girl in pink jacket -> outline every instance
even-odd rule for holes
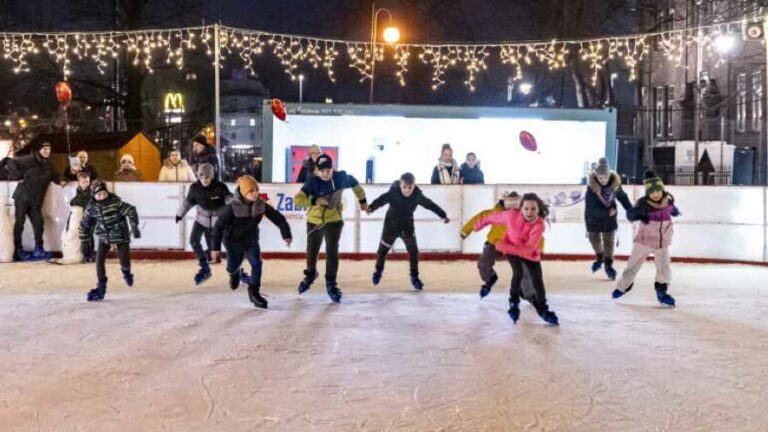
[[[544,219],[548,216],[548,207],[535,193],[527,193],[521,199],[520,209],[512,209],[491,214],[480,219],[474,226],[474,231],[478,231],[491,224],[506,225],[507,229],[505,236],[495,244],[496,249],[507,256],[513,271],[513,277],[510,292],[508,315],[516,323],[520,315],[521,282],[523,278],[523,269],[528,270],[535,293],[532,303],[543,320],[553,325],[559,325],[558,318],[554,312],[550,311],[547,304],[541,264],[541,253],[540,244],[545,227]]]
[[[669,248],[673,235],[673,225],[672,218],[681,214],[674,203],[674,198],[666,191],[662,180],[649,170],[645,174],[645,196],[639,199],[633,208],[626,212],[628,219],[633,222],[638,222],[635,227],[634,245],[626,267],[612,295],[614,299],[621,297],[633,288],[635,278],[647,257],[653,254],[656,268],[655,287],[658,301],[663,305],[675,307],[675,299],[668,294],[668,285],[671,279],[671,274]]]

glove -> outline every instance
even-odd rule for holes
[[[182,217],[177,215],[175,218],[175,222],[178,224],[183,218]]]
[[[140,230],[138,226],[133,226],[132,228],[132,232],[133,236],[135,239],[139,239],[141,238],[141,234]]]

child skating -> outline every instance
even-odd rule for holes
[[[352,189],[359,203],[362,212],[367,210],[367,203],[365,193],[357,180],[352,176],[343,171],[334,171],[332,158],[324,154],[317,159],[317,175],[308,179],[295,196],[295,205],[302,207],[308,207],[307,218],[307,251],[305,276],[298,286],[299,295],[306,292],[318,276],[316,267],[320,248],[324,239],[326,246],[326,271],[325,276],[327,293],[333,302],[339,303],[343,295],[337,283],[339,240],[343,229],[342,204],[342,196],[344,189]]]
[[[623,272],[617,287],[612,294],[613,299],[620,298],[633,288],[635,278],[647,257],[653,254],[656,268],[655,289],[658,301],[663,305],[675,307],[675,300],[668,292],[668,285],[671,280],[671,274],[669,248],[673,235],[673,225],[672,218],[681,215],[675,204],[673,196],[666,192],[663,182],[653,171],[647,171],[644,176],[645,196],[639,199],[633,208],[627,212],[627,216],[630,221],[636,222],[633,248],[626,267]]]
[[[198,180],[190,186],[189,192],[175,218],[176,224],[180,222],[192,207],[196,207],[195,221],[190,236],[190,244],[198,261],[200,269],[193,279],[195,284],[199,285],[211,277],[211,271],[208,258],[202,246],[201,239],[205,237],[208,248],[211,249],[210,233],[218,218],[220,213],[226,205],[232,194],[226,185],[215,178],[215,168],[210,164],[205,163],[198,166]]]
[[[507,256],[513,270],[513,278],[511,284],[508,315],[516,324],[520,315],[519,305],[522,292],[523,269],[529,273],[535,294],[531,301],[540,317],[549,324],[558,325],[559,321],[555,313],[549,310],[543,278],[541,262],[541,241],[545,227],[544,219],[548,216],[548,209],[546,205],[536,194],[528,193],[523,196],[520,203],[520,209],[511,209],[500,212],[493,213],[478,220],[474,227],[474,231],[478,231],[491,224],[506,224],[507,230],[503,238],[496,242],[496,249]]]
[[[503,257],[503,253],[497,251],[495,244],[503,238],[506,232],[507,228],[505,224],[493,224],[488,234],[481,254],[478,258],[477,265],[480,276],[483,282],[479,293],[481,298],[486,297],[490,292],[493,286],[498,281],[498,276],[494,269],[496,261]],[[494,207],[480,212],[473,216],[461,229],[461,235],[462,239],[466,239],[473,231],[474,226],[479,220],[492,214],[511,209],[517,209],[519,205],[519,195],[514,190],[503,194],[502,199],[500,199]]]
[[[244,257],[248,259],[252,271],[248,285],[249,298],[255,307],[267,309],[268,301],[260,294],[262,269],[262,261],[259,240],[259,224],[265,215],[279,229],[286,245],[290,246],[292,239],[290,227],[283,215],[260,198],[258,184],[252,176],[243,176],[238,179],[234,197],[221,213],[212,231],[212,254],[217,259],[220,253],[222,241],[227,250],[227,271],[229,275],[229,287],[233,290],[237,289],[241,281],[241,267]]]
[[[419,276],[419,251],[415,235],[413,215],[417,207],[421,206],[433,212],[446,223],[450,222],[444,210],[424,195],[419,187],[415,185],[415,179],[412,173],[406,173],[401,176],[400,180],[393,183],[390,190],[380,196],[372,202],[368,208],[368,215],[385,205],[389,205],[385,218],[375,266],[375,271],[372,276],[372,285],[378,285],[381,280],[387,255],[396,239],[401,238],[409,255],[410,267],[410,278],[413,289],[422,290],[424,285]]]
[[[617,200],[628,212],[632,206],[628,197],[622,188],[620,175],[610,171],[607,159],[601,158],[596,169],[588,176],[588,185],[585,197],[585,219],[588,238],[596,256],[591,269],[594,274],[603,266],[608,279],[616,280],[616,271],[613,266],[614,258],[614,246],[616,242],[616,233],[618,229],[617,218]]]
[[[136,240],[141,237],[138,214],[135,207],[123,201],[117,196],[108,191],[105,182],[96,179],[91,187],[93,199],[86,209],[80,225],[79,233],[83,255],[92,248],[92,231],[97,239],[96,253],[97,287],[87,294],[87,301],[98,301],[103,300],[107,287],[107,280],[105,264],[108,253],[113,245],[117,250],[121,269],[125,283],[130,287],[134,282],[134,276],[131,272],[130,251],[131,233]]]

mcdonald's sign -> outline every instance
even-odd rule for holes
[[[179,93],[170,92],[165,95],[164,102],[164,110],[167,112],[183,112],[185,107],[184,106],[183,94]]]

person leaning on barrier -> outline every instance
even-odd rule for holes
[[[453,151],[450,144],[447,143],[442,145],[441,155],[437,164],[433,170],[431,180],[431,184],[440,184],[444,185],[451,184],[460,184],[460,169],[455,159],[453,159]]]
[[[143,177],[141,173],[135,166],[133,157],[129,154],[126,154],[121,157],[120,164],[120,169],[115,173],[114,178],[115,181],[126,182],[140,182],[144,181]]]

